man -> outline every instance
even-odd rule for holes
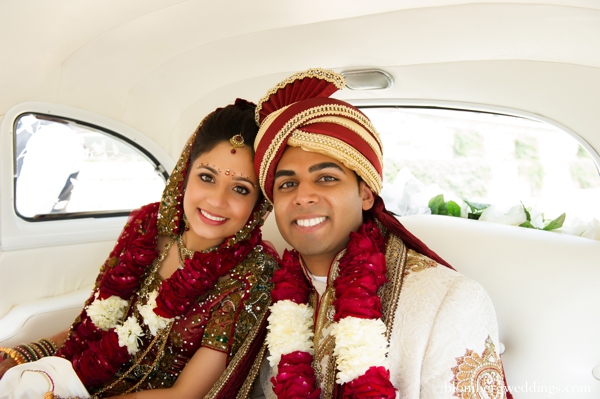
[[[257,107],[257,122],[261,126],[255,144],[255,165],[264,194],[273,202],[277,225],[283,237],[295,250],[284,255],[281,269],[274,274],[273,304],[266,339],[269,367],[261,372],[261,384],[267,398],[307,397],[312,398],[352,397],[413,398],[503,398],[511,395],[506,392],[502,364],[497,352],[498,330],[493,306],[485,290],[477,283],[461,275],[404,228],[385,208],[379,195],[382,185],[382,145],[378,135],[366,116],[349,104],[328,97],[345,86],[343,77],[331,71],[313,69],[295,75],[282,82],[260,101]]]

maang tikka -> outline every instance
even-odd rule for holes
[[[233,147],[231,151],[232,155],[236,153],[236,149],[244,146],[244,139],[240,132],[239,134],[234,135],[230,140],[230,142]]]

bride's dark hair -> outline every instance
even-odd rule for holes
[[[245,145],[252,149],[253,154],[254,152],[253,145],[258,131],[258,127],[255,122],[254,117],[255,105],[243,99],[237,99],[234,104],[231,104],[223,108],[219,108],[209,115],[197,129],[197,135],[190,154],[190,165],[202,154],[210,151],[218,144],[223,141],[228,142],[234,135],[241,134],[244,139]]]

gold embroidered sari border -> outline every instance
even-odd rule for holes
[[[235,371],[250,349],[251,345],[255,340],[260,330],[261,325],[266,317],[268,308],[270,305],[269,303],[264,309],[259,320],[248,334],[246,339],[230,362],[226,370],[205,397],[205,399],[215,398],[220,392],[230,379]],[[245,380],[244,386],[248,383],[248,379]],[[256,377],[257,372],[253,374]]]

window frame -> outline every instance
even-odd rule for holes
[[[12,107],[2,118],[0,125],[0,244],[2,251],[102,241],[116,239],[127,219],[128,211],[99,211],[83,212],[57,218],[45,218],[44,223],[35,223],[17,214],[15,199],[15,186],[16,176],[14,147],[13,140],[16,121],[19,116],[29,113],[44,115],[76,122],[105,132],[110,132],[115,137],[132,145],[155,163],[156,166],[165,177],[175,164],[174,160],[155,142],[134,128],[110,118],[91,112],[67,106],[41,102],[25,102]]]
[[[170,176],[158,159],[150,152],[134,141],[125,136],[107,128],[91,123],[67,117],[45,113],[28,111],[21,113],[14,118],[11,134],[13,147],[13,193],[12,204],[14,208],[14,212],[23,220],[34,223],[51,221],[52,220],[64,220],[86,218],[120,217],[127,216],[132,210],[123,210],[89,211],[37,215],[37,217],[27,217],[18,212],[16,201],[16,186],[17,180],[16,171],[15,142],[15,136],[14,136],[19,118],[25,115],[37,115],[46,117],[49,119],[58,119],[70,122],[96,130],[119,141],[126,143],[142,154],[154,167],[155,172],[160,174],[164,179],[165,183]]]

